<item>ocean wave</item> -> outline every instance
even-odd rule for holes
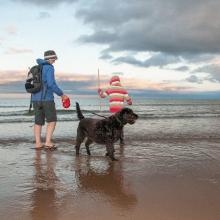
[[[127,135],[126,138],[126,142],[129,143],[129,146],[140,146],[140,143],[152,142],[156,143],[157,142],[161,142],[165,143],[166,142],[170,142],[179,143],[184,142],[184,143],[193,141],[198,142],[209,141],[207,142],[213,141],[219,143],[220,139],[220,135],[209,135],[191,136],[184,134],[185,135],[180,135],[176,137],[171,136],[173,135],[160,136],[162,135],[154,136],[129,135],[131,136]],[[24,143],[29,143],[33,144],[34,142],[35,141],[31,138],[27,137],[12,137],[14,136],[10,137],[1,138],[0,142],[0,146],[6,146],[6,144],[12,144],[17,143],[15,144]],[[72,135],[70,136],[57,136],[52,139],[57,143],[65,143],[70,144],[72,151],[72,145],[76,138],[76,137]]]
[[[216,107],[210,106],[206,108],[202,107],[192,108],[172,108],[174,107],[168,108],[143,108],[139,106],[133,106],[134,111],[138,114],[140,119],[144,120],[153,119],[173,119],[196,118],[220,118],[220,108]],[[21,109],[12,108],[12,110],[8,111],[0,111],[0,123],[4,123],[25,122],[29,122],[33,121],[34,112],[33,110],[29,113],[27,108]],[[75,109],[67,109],[69,110],[61,109],[57,109],[58,121],[68,121],[77,120],[77,115]],[[83,114],[87,117],[99,117],[93,115],[96,114],[103,116],[109,116],[112,114],[106,109],[101,111],[93,106],[94,109],[82,109]]]
[[[158,115],[152,114],[143,114],[139,115],[139,118],[144,119],[170,119],[187,118],[216,118],[220,117],[220,112],[219,114],[215,114],[209,113],[211,114],[205,113],[203,114],[199,113],[201,114],[194,113],[196,114],[156,114]]]
[[[16,123],[34,123],[34,119],[33,117],[31,118],[19,118],[9,119],[1,120],[0,118],[0,124],[9,123],[7,124]],[[64,122],[75,121],[79,121],[79,119],[75,118],[67,118],[63,119],[59,119],[56,121]]]
[[[15,116],[30,116],[34,115],[34,111],[29,112],[28,110],[19,110],[15,111],[5,112],[0,112],[0,117]],[[99,114],[106,114],[104,115],[108,114],[108,115],[110,114],[108,110],[104,111],[94,110],[83,110],[82,112],[85,114],[90,114],[94,113]],[[62,115],[68,115],[75,114],[76,116],[76,110],[57,110],[57,114]]]
[[[26,106],[26,109],[28,105],[0,105],[0,108],[25,108]]]
[[[196,115],[156,115],[142,114],[144,115],[139,115],[139,120],[160,120],[165,119],[169,120],[176,119],[187,119],[206,118],[220,118],[220,114],[214,114]],[[29,117],[15,117],[17,116],[7,118],[5,117],[0,117],[0,124],[3,123],[29,123],[34,122],[34,118],[33,115],[29,115]],[[77,121],[78,121],[78,119],[76,115],[74,115],[70,117],[65,117],[65,115],[59,115],[58,113],[58,121],[62,122]],[[85,117],[94,117],[102,119],[103,118],[92,114],[84,114]]]

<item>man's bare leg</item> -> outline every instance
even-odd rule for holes
[[[42,126],[40,125],[35,124],[34,127],[35,142],[35,148],[41,148],[42,146],[41,138],[41,134]]]
[[[55,146],[54,145],[51,140],[53,135],[54,129],[55,131],[56,122],[50,122],[47,124],[46,135],[46,139],[45,146],[51,147]]]

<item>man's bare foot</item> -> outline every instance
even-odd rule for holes
[[[53,144],[51,141],[50,143],[46,143],[44,144],[44,148],[47,150],[54,150],[58,148],[54,145],[56,144]]]
[[[35,149],[42,149],[43,148],[43,144],[41,143],[35,143]]]
[[[51,142],[47,143],[47,141],[44,145],[44,146],[51,147],[55,146],[55,144]]]
[[[125,146],[125,142],[123,141],[124,142],[120,142],[120,147],[121,147]]]

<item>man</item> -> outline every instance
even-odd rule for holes
[[[35,134],[35,148],[40,149],[44,148],[52,150],[56,149],[55,145],[51,141],[53,133],[55,129],[57,118],[55,105],[54,98],[54,93],[62,98],[62,101],[68,98],[63,92],[57,85],[55,80],[53,63],[58,59],[56,54],[54,50],[49,50],[44,52],[44,59],[37,59],[37,64],[42,65],[42,90],[32,95],[32,99],[35,115],[34,136]],[[42,144],[41,139],[41,133],[42,127],[45,123],[45,118],[47,122],[46,136],[46,140],[44,144]]]
[[[108,96],[111,98],[109,98],[109,102],[110,106],[109,109],[111,113],[115,113],[121,110],[124,106],[124,105],[126,101],[128,105],[132,105],[132,101],[128,94],[128,93],[121,84],[119,76],[116,76],[116,75],[111,78],[109,83],[110,85],[111,86],[107,89],[106,90],[98,89],[98,93],[101,98],[104,98]],[[120,145],[123,146],[124,144],[124,133],[122,129],[122,132],[120,140]]]

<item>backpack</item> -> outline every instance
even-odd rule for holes
[[[29,108],[29,113],[31,113],[32,103],[32,94],[39,92],[43,86],[42,77],[42,73],[43,65],[36,65],[29,69],[28,75],[26,80],[25,85],[26,92],[31,93],[30,103]]]
[[[25,84],[25,88],[27,92],[32,94],[35,93],[39,92],[41,90],[42,86],[42,73],[43,65],[36,65],[34,66],[29,70],[27,78]]]

